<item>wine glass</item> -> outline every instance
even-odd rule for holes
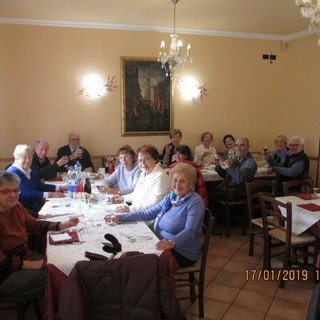
[[[319,193],[318,195],[319,188],[313,188],[313,192],[312,197],[314,199],[318,199],[319,197]]]

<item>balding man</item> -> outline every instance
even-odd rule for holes
[[[69,136],[68,137],[68,145],[66,145],[58,149],[57,154],[56,162],[58,162],[62,157],[67,156],[69,160],[67,164],[70,166],[71,165],[75,165],[78,160],[80,162],[82,166],[82,170],[87,171],[93,171],[94,168],[91,159],[89,152],[84,148],[80,146],[80,136],[78,132],[70,132]],[[59,171],[66,171],[68,170],[64,167],[60,167]]]
[[[52,164],[51,163],[47,156],[49,148],[48,142],[42,139],[38,139],[34,144],[33,151],[34,151],[33,156],[31,168],[34,173],[38,175],[39,179],[48,180],[52,179],[57,177],[57,173],[61,167],[65,166],[68,162],[68,157],[63,157],[58,161]]]
[[[230,184],[235,190],[237,186],[245,185],[243,184],[250,181],[254,178],[257,170],[257,165],[255,161],[249,152],[250,145],[248,138],[238,138],[235,143],[235,148],[236,156],[232,159],[228,159],[224,161],[225,169],[220,166],[216,166],[215,171],[224,179],[227,173],[231,178]],[[224,189],[224,182],[219,187],[219,189]]]

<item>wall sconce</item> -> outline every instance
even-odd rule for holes
[[[177,79],[177,86],[179,89],[184,99],[189,100],[193,100],[199,97],[203,103],[203,98],[208,95],[207,91],[208,91],[206,87],[207,83],[203,84],[205,85],[200,86],[196,83],[194,79],[189,77],[190,78],[181,78]]]
[[[77,92],[79,93],[77,94],[83,95],[83,94],[90,98],[94,98],[93,99],[101,97],[109,92],[110,92],[114,91],[117,87],[115,77],[114,75],[111,79],[108,75],[108,80],[107,84],[104,85],[101,79],[101,78],[96,75],[92,74],[93,75],[88,75],[83,81],[83,88]]]

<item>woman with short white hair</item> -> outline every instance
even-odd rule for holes
[[[18,144],[15,149],[13,154],[15,159],[14,163],[6,170],[13,173],[19,176],[20,180],[19,187],[21,192],[19,196],[19,201],[33,216],[38,217],[38,212],[40,211],[42,203],[42,199],[50,198],[55,197],[64,197],[63,191],[67,191],[65,187],[57,186],[49,184],[45,184],[39,180],[36,174],[33,173],[30,168],[32,163],[32,157],[33,153],[31,147],[25,144]]]

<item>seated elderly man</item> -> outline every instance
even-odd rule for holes
[[[232,159],[227,159],[223,162],[225,169],[218,164],[215,169],[218,174],[224,179],[227,174],[231,177],[230,186],[235,189],[239,186],[244,185],[244,183],[251,181],[254,177],[256,173],[257,169],[257,165],[255,161],[249,152],[250,145],[248,138],[238,138],[235,143],[235,148],[236,156]],[[224,182],[218,186],[218,189],[223,190],[225,189],[225,184]]]
[[[75,165],[78,160],[80,162],[82,166],[82,170],[87,171],[93,171],[94,167],[89,153],[86,149],[80,146],[80,134],[77,132],[71,132],[68,137],[68,145],[66,145],[58,149],[57,154],[56,162],[57,162],[63,157],[67,156],[69,160],[67,164],[70,166],[71,165]],[[60,167],[59,171],[64,171],[65,173],[68,169],[63,166],[64,167]]]
[[[288,181],[294,179],[304,179],[308,177],[309,167],[310,162],[308,157],[304,151],[305,140],[300,136],[294,136],[290,138],[288,146],[289,148],[289,153],[286,157],[284,161],[283,166],[273,166],[268,169],[269,174],[270,173],[274,172],[279,174],[279,181]]]
[[[33,149],[34,150],[31,167],[32,171],[38,175],[39,179],[47,180],[52,179],[56,177],[60,167],[62,167],[67,164],[69,160],[67,156],[62,157],[60,160],[52,164],[47,156],[49,148],[48,142],[42,139],[40,139],[35,142]]]

